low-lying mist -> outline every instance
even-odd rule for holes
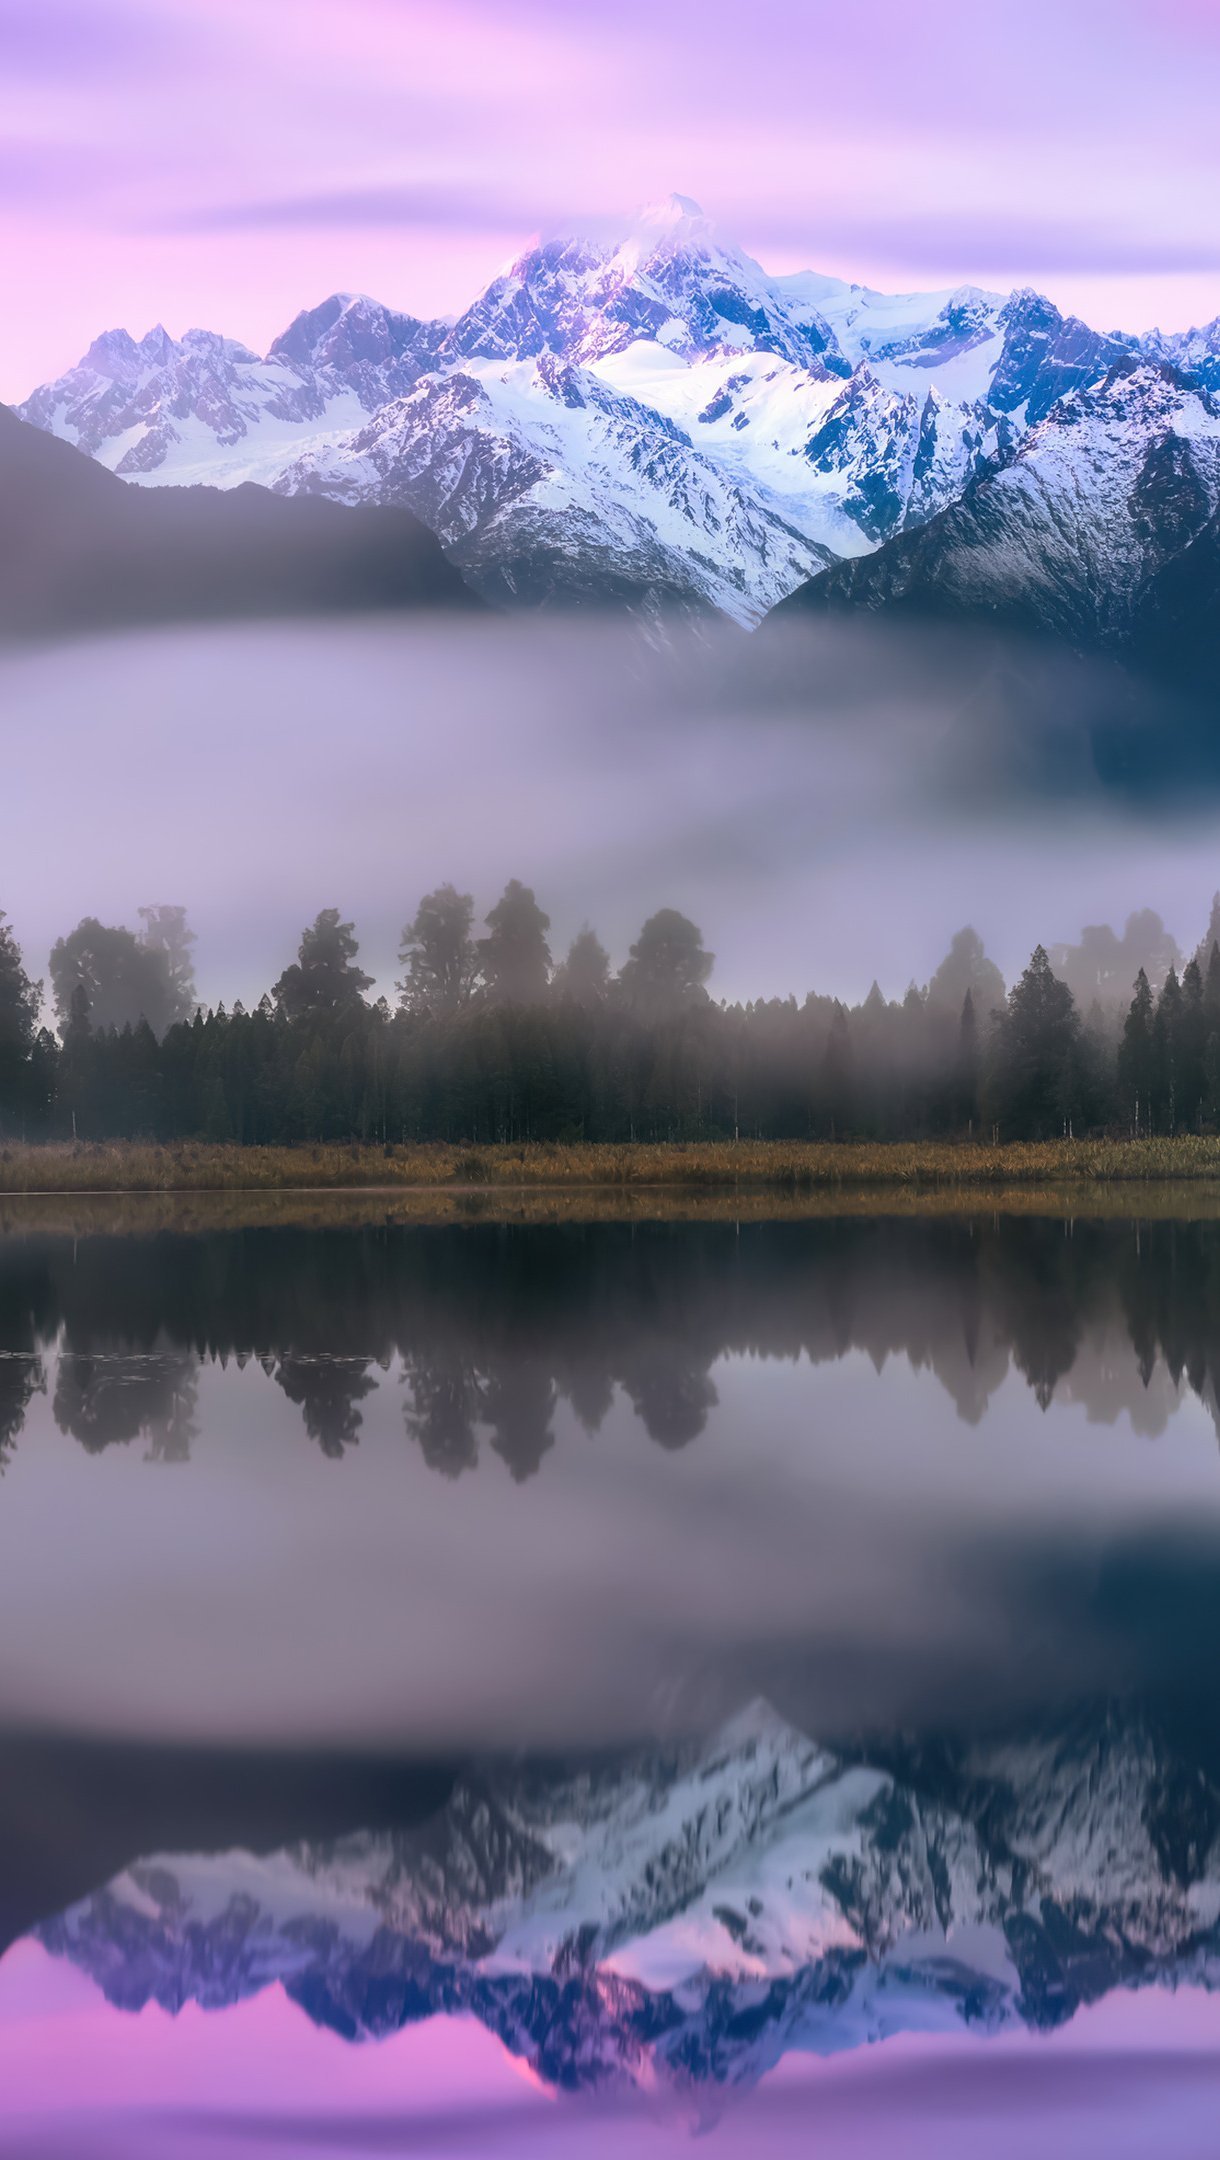
[[[413,618],[145,633],[7,653],[0,662],[5,737],[0,897],[32,972],[83,913],[132,924],[142,903],[184,903],[198,934],[198,985],[204,1000],[256,999],[294,954],[303,924],[331,903],[355,920],[364,966],[392,993],[400,931],[422,893],[446,879],[473,893],[480,918],[511,875],[527,880],[550,915],[555,955],[588,920],[620,963],[646,914],[666,904],[692,915],[717,957],[711,994],[732,999],[820,990],[858,1000],[875,976],[889,996],[931,975],[956,928],[973,921],[1009,981],[1037,943],[1076,938],[1084,922],[1122,921],[1134,906],[1154,906],[1186,948],[1198,941],[1220,865],[1204,794],[1177,787],[1183,716],[1145,701],[1119,675],[977,639],[825,623],[764,632],[643,630],[637,622]]]

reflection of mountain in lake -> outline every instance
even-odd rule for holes
[[[657,1444],[679,1449],[698,1436],[717,1400],[714,1365],[727,1354],[826,1362],[862,1350],[878,1367],[897,1354],[937,1375],[963,1420],[977,1422],[1010,1369],[1021,1375],[1044,1407],[1057,1395],[1106,1423],[1125,1412],[1141,1432],[1163,1430],[1184,1383],[1217,1414],[1217,1348],[1220,1344],[1220,1223],[957,1219],[838,1219],[793,1222],[269,1229],[149,1237],[16,1235],[0,1240],[0,1462],[18,1433],[53,1350],[55,1420],[91,1450],[144,1435],[153,1456],[183,1457],[193,1432],[192,1398],[199,1361],[256,1360],[301,1412],[306,1429],[327,1454],[339,1456],[360,1437],[363,1403],[397,1358],[402,1363],[404,1429],[432,1468],[451,1477],[473,1468],[486,1447],[520,1480],[535,1474],[553,1443],[556,1406],[564,1399],[589,1431],[598,1429],[618,1392]]]
[[[224,2006],[279,1980],[313,2020],[353,2040],[378,2039],[437,2011],[471,2012],[554,2085],[696,2089],[749,2085],[791,2048],[826,2054],[906,2029],[1053,2027],[1117,1987],[1220,1983],[1220,1792],[1141,1724],[1103,1713],[1040,1736],[849,1757],[825,1751],[759,1703],[702,1745],[547,1772],[488,1773],[459,1781],[442,1812],[420,1828],[303,1844],[270,1855],[154,1856],[38,1930],[46,1947],[85,1968],[118,2007]]]

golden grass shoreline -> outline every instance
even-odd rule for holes
[[[344,1191],[606,1189],[617,1192],[654,1188],[808,1192],[878,1187],[934,1191],[1129,1182],[1214,1181],[1220,1186],[1220,1136],[1179,1136],[1160,1139],[1029,1142],[989,1145],[954,1142],[874,1143],[719,1142],[500,1146],[326,1144],[260,1148],[206,1143],[157,1144],[134,1143],[0,1145],[0,1194]]]
[[[979,1146],[750,1143],[612,1148],[346,1148],[243,1149],[202,1145],[0,1148],[0,1233],[197,1231],[275,1225],[304,1228],[489,1222],[550,1224],[732,1221],[739,1223],[843,1217],[1024,1215],[1063,1219],[1220,1220],[1220,1138]]]

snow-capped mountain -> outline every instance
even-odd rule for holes
[[[388,502],[411,507],[434,531],[477,591],[502,604],[660,600],[671,606],[711,606],[745,620],[836,559],[834,551],[809,539],[770,492],[702,447],[651,404],[613,389],[591,369],[572,367],[548,353],[535,360],[490,368],[484,363],[422,378],[411,391],[340,442],[293,462],[278,484],[284,493],[321,493],[349,503]]]
[[[79,446],[125,478],[169,484],[268,482],[310,441],[359,426],[370,412],[407,390],[434,355],[440,328],[390,311],[360,296],[338,295],[296,318],[263,359],[234,340],[195,328],[176,341],[159,325],[137,343],[122,329],[99,336],[76,368],[33,394],[19,410],[20,417]]]
[[[263,358],[212,332],[105,334],[69,374],[35,392],[20,412],[135,481],[235,483],[244,479],[356,501],[401,503],[429,521],[477,587],[499,602],[641,596],[716,609],[749,623],[829,562],[860,555],[932,518],[1010,460],[1023,439],[1067,394],[1095,383],[1139,341],[1098,334],[1029,290],[1002,296],[975,288],[895,297],[811,273],[775,277],[717,234],[695,204],[675,196],[609,238],[556,238],[529,248],[452,324],[429,322],[342,294],[299,316]],[[1148,341],[1154,357],[1207,378],[1220,368],[1220,332],[1211,329]]]
[[[1078,645],[1127,652],[1136,641],[1157,580],[1203,535],[1220,506],[1220,404],[1168,365],[1128,355],[1113,364],[1100,382],[1071,391],[1026,436],[1010,462],[918,530],[893,537],[866,561],[840,565],[783,604],[783,612],[852,608],[975,618],[1058,635]]]
[[[223,2006],[278,1980],[314,2020],[354,2040],[376,2039],[437,2011],[472,2013],[553,2084],[691,2091],[751,2084],[791,2048],[827,2054],[908,2029],[1052,2027],[1117,1986],[1220,1982],[1220,1794],[1136,1723],[1105,1713],[1038,1737],[858,1761],[824,1749],[758,1703],[705,1743],[562,1773],[492,1775],[459,1783],[442,1813],[422,1828],[298,1846],[260,1859],[248,1853],[150,1857],[37,1931],[46,1946],[89,1972],[118,2007]]]

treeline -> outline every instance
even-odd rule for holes
[[[558,966],[552,961],[546,917],[529,888],[512,880],[475,937],[473,899],[448,885],[426,896],[403,933],[397,1003],[371,997],[352,924],[327,908],[303,934],[297,956],[253,1010],[197,1005],[189,928],[182,908],[144,908],[140,933],[86,918],[49,956],[56,1032],[41,1024],[43,986],[29,977],[11,932],[0,915],[0,1138],[207,1139],[253,1145],[335,1140],[493,1142],[726,1138],[911,1138],[975,1134],[1002,1141],[1104,1131],[1155,1133],[1220,1129],[1220,946],[1214,938],[1179,971],[1172,962],[1155,990],[1141,965],[1126,1009],[1096,996],[1085,1012],[1040,945],[1010,992],[972,929],[960,932],[930,983],[890,1002],[875,985],[856,1007],[820,994],[729,1005],[708,995],[713,959],[696,924],[672,908],[651,915],[617,975],[595,932],[584,928]]]

